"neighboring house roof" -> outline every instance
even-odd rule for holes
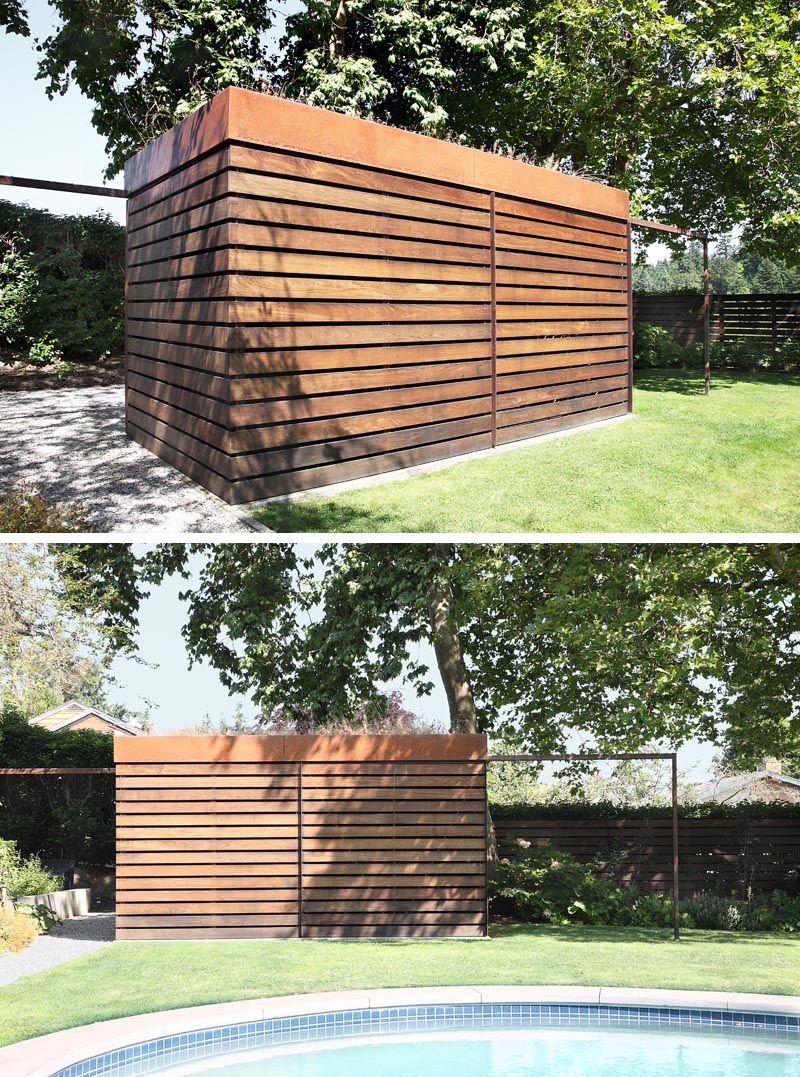
[[[695,788],[695,794],[699,802],[711,802],[734,804],[744,801],[761,800],[777,800],[800,803],[800,780],[775,772],[763,770],[702,783]]]
[[[53,731],[61,731],[83,725],[106,726],[109,733],[120,735],[140,735],[144,732],[138,725],[110,715],[93,706],[73,699],[30,719],[29,724],[43,727]]]

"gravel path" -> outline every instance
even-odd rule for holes
[[[0,489],[15,483],[26,484],[55,502],[78,502],[90,517],[93,528],[101,532],[251,532],[263,529],[250,523],[243,512],[231,508],[124,435],[124,387],[116,386],[0,393]]]
[[[10,984],[16,980],[44,970],[108,945],[114,941],[115,913],[91,913],[85,916],[76,917],[56,925],[48,935],[39,936],[24,950],[17,954],[5,954],[0,957],[0,986]]]

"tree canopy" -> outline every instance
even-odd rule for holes
[[[109,667],[114,650],[108,646],[104,633],[96,629],[96,619],[79,611],[73,586],[68,600],[60,575],[42,548],[17,544],[5,544],[0,547],[0,711],[17,713],[25,720],[73,698],[99,706],[119,717],[131,717],[142,723],[146,716],[134,710],[108,702],[107,693],[114,682]]]
[[[171,572],[186,572],[190,552],[201,558],[199,572],[183,592],[190,608],[183,633],[191,658],[209,660],[229,689],[248,693],[268,716],[278,707],[309,710],[321,724],[375,698],[387,681],[402,677],[421,697],[431,691],[435,673],[420,656],[419,642],[431,643],[448,697],[452,730],[497,732],[530,751],[558,752],[575,743],[600,751],[637,750],[656,741],[677,746],[694,737],[729,746],[740,759],[789,754],[800,746],[798,691],[800,683],[800,546],[767,544],[328,544],[307,555],[289,543],[221,544],[163,545],[138,555],[126,544],[94,544],[54,547],[58,567],[77,606],[102,622],[116,649],[134,649],[138,607],[145,590]]]
[[[49,0],[58,25],[40,45],[40,76],[52,96],[74,83],[95,103],[94,125],[106,137],[113,175],[125,158],[225,86],[232,84],[278,92],[325,107],[507,153],[621,186],[632,193],[634,214],[719,234],[741,224],[749,249],[800,263],[800,216],[797,179],[800,170],[800,10],[795,0],[726,0],[688,4],[683,0],[305,0],[286,18],[284,35],[276,44],[273,6],[258,0],[127,0],[110,8],[93,0]],[[24,34],[28,26],[20,0],[0,4],[0,25]]]
[[[110,162],[107,176],[118,174],[127,158],[227,86],[236,85],[259,88],[269,60],[265,36],[273,23],[273,6],[260,0],[119,0],[111,4],[90,0],[47,0],[57,23],[52,33],[36,44],[41,57],[38,72],[50,97],[63,93],[73,84],[94,104],[92,123],[105,139]],[[23,0],[4,0],[0,5],[0,24],[13,33],[30,34]]]
[[[713,294],[783,293],[800,291],[800,268],[787,265],[744,250],[727,236],[722,236],[709,260],[709,286]],[[635,292],[654,294],[702,294],[702,251],[699,244],[692,244],[685,250],[653,264],[634,265],[633,286]]]

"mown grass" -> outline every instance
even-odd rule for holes
[[[632,420],[528,446],[417,477],[345,493],[265,506],[253,512],[263,523],[280,532],[505,532],[792,532],[800,530],[800,486],[797,463],[800,450],[800,377],[789,375],[729,373],[713,375],[711,396],[704,397],[701,374],[681,371],[650,371],[637,374]]]
[[[749,935],[703,931],[685,931],[680,942],[673,942],[669,931],[624,928],[513,926],[496,931],[490,940],[290,941],[119,943],[0,988],[0,1043],[4,1044],[93,1021],[186,1006],[315,991],[409,986],[505,984],[587,985],[703,989],[791,994],[800,991],[800,938],[778,935]]]

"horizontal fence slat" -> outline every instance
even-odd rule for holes
[[[148,738],[135,745],[118,745],[117,854],[117,921],[119,938],[246,937],[305,934],[305,926],[328,935],[357,935],[377,929],[385,933],[482,934],[486,929],[486,834],[484,738],[388,738]],[[298,762],[285,760],[286,753],[298,755]],[[276,758],[258,762],[263,753]],[[315,761],[300,761],[305,753]]]
[[[592,380],[586,372],[607,361],[623,364],[611,374],[629,383],[627,213],[622,213],[623,195],[539,172],[538,193],[574,190],[575,205],[520,196],[530,188],[508,179],[519,164],[483,156],[473,169],[436,177],[426,166],[435,147],[426,142],[404,170],[376,166],[375,160],[335,159],[325,152],[296,152],[293,145],[259,145],[225,133],[235,121],[228,115],[204,157],[185,144],[177,157],[149,147],[146,166],[132,165],[131,175],[149,177],[129,198],[126,333],[128,355],[127,434],[233,504],[276,496],[442,460],[519,439],[623,414],[616,399],[592,406],[526,410],[508,393]],[[582,368],[577,374],[504,382],[492,361],[526,355],[562,357],[534,370]],[[461,148],[442,150],[442,166]],[[160,176],[157,162],[170,160],[168,173]],[[284,107],[264,99],[265,110]]]
[[[800,819],[721,818],[679,819],[678,845],[680,865],[680,889],[684,897],[703,890],[746,898],[748,894],[780,888],[800,895]],[[550,845],[583,861],[607,858],[606,874],[624,883],[655,892],[669,893],[672,883],[672,820],[667,816],[648,819],[496,819],[494,825],[501,855],[523,855],[523,848],[517,844],[520,839],[533,845]]]

